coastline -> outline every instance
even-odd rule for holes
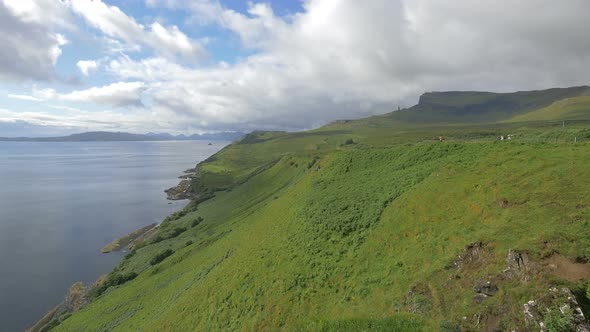
[[[146,233],[153,233],[158,227],[159,223],[152,223],[152,224],[142,227],[114,240],[105,246],[99,251],[104,254],[119,251],[124,249],[129,248],[134,245],[134,243],[140,239],[145,238]]]
[[[191,192],[191,187],[193,180],[198,178],[199,176],[198,168],[196,167],[194,168],[190,168],[184,171],[184,174],[178,177],[180,181],[177,185],[172,187],[163,191],[167,194],[167,200],[183,200],[187,199],[192,200],[199,198],[199,194]]]
[[[91,284],[87,285],[79,281],[71,285],[60,303],[53,307],[48,311],[38,320],[25,330],[27,332],[35,332],[48,330],[58,325],[76,311],[79,311],[91,302],[90,297],[91,292],[103,284],[109,275],[113,272],[114,268],[109,271],[101,275]],[[193,180],[198,178],[198,165],[183,171],[183,175],[178,176],[179,182],[176,186],[163,190],[167,195],[167,200],[189,200],[190,202],[180,210],[173,212],[178,213],[187,208],[192,201],[198,203],[213,197],[212,193],[192,192],[190,189]],[[157,235],[160,223],[152,223],[152,224],[142,227],[120,237],[115,239],[99,250],[103,254],[107,254],[127,249],[130,253],[138,246],[142,245]],[[119,259],[120,264],[123,258]],[[70,304],[75,302],[75,306]]]

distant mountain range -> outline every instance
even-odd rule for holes
[[[109,132],[97,131],[95,132],[87,132],[65,136],[53,137],[0,137],[0,141],[38,142],[80,142],[103,141],[161,141],[184,140],[204,140],[208,141],[219,140],[232,141],[241,137],[245,134],[241,132],[227,132],[211,133],[187,135],[174,135],[167,133],[158,133],[136,134],[121,132]]]

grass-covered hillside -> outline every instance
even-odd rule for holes
[[[557,101],[569,98],[590,95],[590,87],[585,86],[566,88],[558,88],[536,91],[526,91],[510,93],[470,92],[433,92],[422,95],[418,104],[404,111],[392,115],[403,121],[416,122],[466,123],[501,121],[548,106]]]
[[[412,125],[394,113],[355,121],[342,121],[305,133],[255,132],[225,148],[198,166],[192,190],[213,192],[214,196],[164,220],[156,234],[136,246],[104,281],[89,293],[90,304],[51,326],[57,331],[472,331],[472,330],[539,330],[539,322],[549,331],[573,331],[585,322],[575,310],[589,314],[590,302],[586,289],[590,280],[590,121],[561,122],[557,98],[575,98],[550,89],[545,97],[522,92],[510,105],[521,105],[523,109],[499,110],[479,105],[492,102],[488,93],[461,104],[454,93],[430,104],[459,104],[464,105],[476,103],[471,112],[481,112],[480,119],[495,118],[497,113],[513,114],[497,120],[502,122],[477,121],[469,125],[432,122]],[[590,108],[576,107],[577,120],[590,119]],[[529,121],[509,121],[513,117],[529,113],[542,115]],[[497,141],[499,135],[513,135],[511,140]]]
[[[546,107],[527,113],[515,117],[509,120],[513,122],[553,120],[587,120],[590,108],[590,95],[585,95],[583,96],[561,99]]]

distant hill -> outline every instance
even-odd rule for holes
[[[94,132],[88,132],[57,137],[0,137],[0,141],[40,142],[80,142],[103,141],[158,141],[181,140],[227,140],[229,141],[237,139],[244,135],[244,133],[238,132],[225,132],[206,134],[194,134],[189,136],[185,135],[173,135],[166,133],[135,134],[123,132],[109,132],[98,131]]]
[[[507,120],[548,106],[561,99],[584,96],[590,96],[590,86],[585,86],[565,88],[557,88],[542,90],[507,93],[477,92],[467,91],[433,92],[426,93],[421,96],[418,104],[407,109],[390,113],[394,119],[407,122],[454,123],[472,123],[493,122]]]
[[[566,98],[555,102],[548,106],[522,115],[517,116],[511,119],[512,122],[521,121],[531,121],[554,120],[585,120],[590,119],[590,96],[580,96],[578,97]]]

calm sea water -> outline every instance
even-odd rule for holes
[[[163,190],[177,184],[183,171],[221,149],[226,143],[216,142],[210,147],[207,142],[189,141],[170,141],[166,142],[104,142],[42,143],[0,142],[0,331],[21,331],[39,318],[49,309],[60,302],[71,284],[77,281],[93,282],[99,275],[112,270],[123,253],[101,254],[100,249],[113,239],[148,224],[161,221],[167,215],[182,208],[186,201],[169,203]]]

